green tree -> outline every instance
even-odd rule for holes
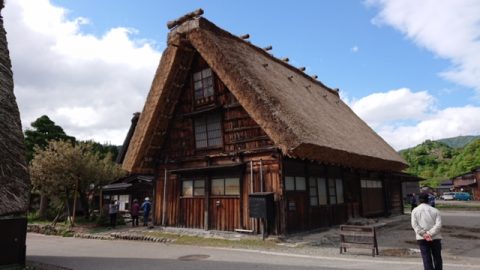
[[[89,218],[89,207],[87,193],[90,189],[91,184],[97,187],[99,187],[115,179],[124,175],[124,171],[116,164],[111,161],[111,154],[108,154],[103,158],[96,152],[92,150],[92,144],[88,143],[77,144],[65,141],[50,141],[46,148],[35,147],[35,154],[33,159],[30,164],[30,173],[34,187],[51,198],[57,208],[62,209],[65,204],[70,213],[69,202],[72,198],[74,202],[78,195],[86,217]],[[73,215],[76,211],[72,211]]]
[[[115,161],[117,157],[119,147],[115,145],[107,144],[101,144],[97,142],[91,141],[93,140],[90,140],[86,141],[81,141],[80,143],[92,144],[92,151],[98,153],[101,158],[103,158],[110,154],[112,161]]]
[[[76,138],[69,136],[64,132],[63,128],[57,125],[48,117],[49,116],[44,115],[31,122],[32,129],[27,129],[25,132],[25,142],[27,154],[27,160],[30,162],[33,158],[34,153],[34,149],[36,146],[43,149],[47,146],[49,141],[54,140],[66,140],[74,142]]]
[[[63,128],[57,125],[47,116],[43,115],[31,123],[32,129],[27,129],[25,132],[25,142],[27,161],[29,162],[33,159],[35,151],[35,147],[37,147],[44,150],[50,140],[67,140],[73,142],[75,141],[75,137],[69,136],[64,132]],[[49,197],[41,192],[40,195],[40,206],[37,215],[40,219],[45,219],[49,202]]]

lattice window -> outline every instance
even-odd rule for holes
[[[205,192],[205,180],[201,179],[197,179],[193,180],[183,180],[182,183],[182,196],[186,197],[199,196],[204,196]]]
[[[285,190],[288,191],[306,191],[306,181],[305,177],[295,176],[286,176],[285,179]]]
[[[214,178],[216,179],[212,179],[211,186],[211,194],[215,196],[232,195],[240,195],[240,183],[239,178]]]
[[[193,75],[195,98],[195,100],[197,100],[208,97],[213,96],[214,92],[213,74],[211,69],[209,68],[208,68],[201,71],[194,73]]]
[[[221,114],[211,114],[195,118],[194,123],[195,121],[195,136],[196,148],[202,148],[220,146],[222,145],[222,139]]]

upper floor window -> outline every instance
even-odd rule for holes
[[[212,69],[208,68],[198,72],[193,73],[194,88],[195,96],[195,100],[197,100],[208,97],[213,96],[214,92],[213,79]]]
[[[195,138],[196,148],[202,148],[220,146],[222,145],[222,139],[221,114],[209,114],[198,117],[194,119],[195,127]]]

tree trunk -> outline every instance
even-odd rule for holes
[[[77,198],[78,184],[78,179],[77,179],[73,195],[73,208],[72,217],[72,221],[70,225],[72,227],[76,226],[75,225],[76,211]]]
[[[56,222],[57,223],[59,219],[62,214],[65,207],[65,203],[62,203],[61,207],[60,207],[58,212],[52,223],[53,226],[56,226]]]
[[[49,199],[48,196],[43,193],[42,192],[40,199],[40,203],[39,210],[37,215],[39,219],[43,220],[47,219],[47,212],[49,203]]]
[[[86,193],[82,191],[79,191],[79,197],[82,208],[84,212],[84,216],[87,221],[90,217],[90,206],[88,198]]]

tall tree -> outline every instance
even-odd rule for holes
[[[75,138],[67,135],[64,131],[63,128],[57,125],[47,116],[43,115],[31,123],[32,129],[27,129],[25,132],[25,136],[26,154],[28,162],[32,160],[34,156],[34,150],[36,146],[40,149],[45,149],[45,148],[51,140],[66,140],[74,142]],[[40,206],[37,215],[40,219],[45,219],[47,214],[47,210],[49,202],[49,197],[40,190]]]
[[[31,123],[32,129],[27,129],[25,132],[25,143],[27,150],[27,160],[30,161],[33,159],[35,145],[43,149],[48,145],[49,141],[54,140],[68,140],[74,142],[76,138],[69,136],[64,132],[63,128],[55,124],[47,115],[43,115]]]
[[[76,198],[77,194],[79,195],[81,204],[87,218],[89,214],[89,207],[86,195],[92,183],[98,187],[124,175],[123,170],[116,164],[112,162],[110,154],[108,154],[103,158],[96,152],[92,150],[92,144],[85,143],[77,144],[65,141],[51,141],[44,150],[39,147],[35,148],[36,152],[30,166],[30,172],[33,186],[54,200],[58,206],[72,198]]]

